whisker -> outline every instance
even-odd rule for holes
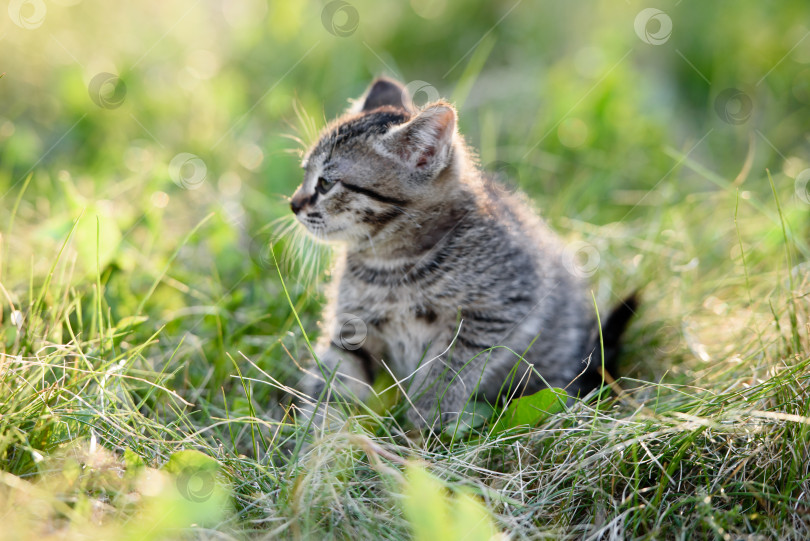
[[[291,238],[284,252],[283,258],[285,270],[289,275],[294,268],[295,261],[300,259],[299,251],[302,240],[302,238],[305,234],[302,227],[297,227],[292,232]]]
[[[290,222],[296,219],[291,215],[286,215],[275,219],[266,224],[257,230],[256,233],[257,234],[263,233],[268,230],[274,230],[278,229],[279,225],[285,222]]]
[[[303,148],[306,148],[307,144],[299,137],[295,135],[286,133],[284,133],[280,134],[280,136],[286,139],[292,140],[293,141]],[[290,150],[297,151],[297,149],[288,149]]]
[[[300,124],[299,129],[303,131],[308,143],[314,142],[317,135],[317,129],[314,118],[310,116],[297,97],[293,101],[293,109]]]
[[[289,194],[283,193],[270,192],[265,195],[275,198],[276,198],[288,204],[291,199],[291,197]],[[291,214],[288,216],[294,219],[294,215]]]

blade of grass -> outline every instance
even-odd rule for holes
[[[788,282],[790,290],[788,293],[788,309],[791,328],[791,334],[793,342],[793,349],[794,353],[800,352],[801,348],[795,300],[794,295],[793,266],[789,240],[788,236],[786,223],[772,177],[769,169],[766,169],[767,174],[777,209],[783,234],[785,255],[786,262],[787,266]]]

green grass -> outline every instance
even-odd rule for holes
[[[448,2],[435,19],[421,18],[422,2],[392,4],[357,0],[358,30],[344,38],[325,31],[321,3],[229,3],[231,8],[144,3],[142,7],[49,3],[43,25],[25,30],[8,18],[1,24],[0,135],[0,499],[2,539],[328,538],[377,539],[427,538],[440,527],[447,537],[489,538],[494,530],[518,539],[807,538],[810,534],[810,241],[810,203],[804,171],[810,168],[806,127],[810,122],[808,8],[803,0],[784,2],[778,10],[756,3],[662,6],[674,24],[671,38],[659,47],[643,42],[632,29],[641,6],[601,2],[577,6],[512,4]],[[507,429],[496,419],[439,439],[412,433],[392,393],[357,406],[314,437],[289,414],[289,403],[320,321],[330,255],[291,228],[286,200],[300,180],[296,138],[306,142],[379,72],[428,82],[460,108],[460,128],[488,166],[509,172],[564,239],[590,243],[600,255],[591,290],[601,311],[641,286],[643,304],[627,335],[621,375],[613,389],[553,414],[531,429]],[[126,91],[119,107],[98,107],[88,89],[96,73],[120,75]],[[736,124],[734,107],[718,110],[718,95],[737,87],[752,99],[752,112]],[[168,164],[184,151],[200,156],[206,175],[199,181],[192,162],[179,169]],[[121,97],[120,83],[101,97]]]

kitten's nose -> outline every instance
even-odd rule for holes
[[[305,204],[306,200],[304,198],[296,196],[291,199],[290,204],[291,209],[294,214],[298,214]]]

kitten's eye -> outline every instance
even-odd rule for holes
[[[319,177],[316,188],[320,193],[324,194],[328,192],[337,182],[337,180],[330,180],[323,177]]]

